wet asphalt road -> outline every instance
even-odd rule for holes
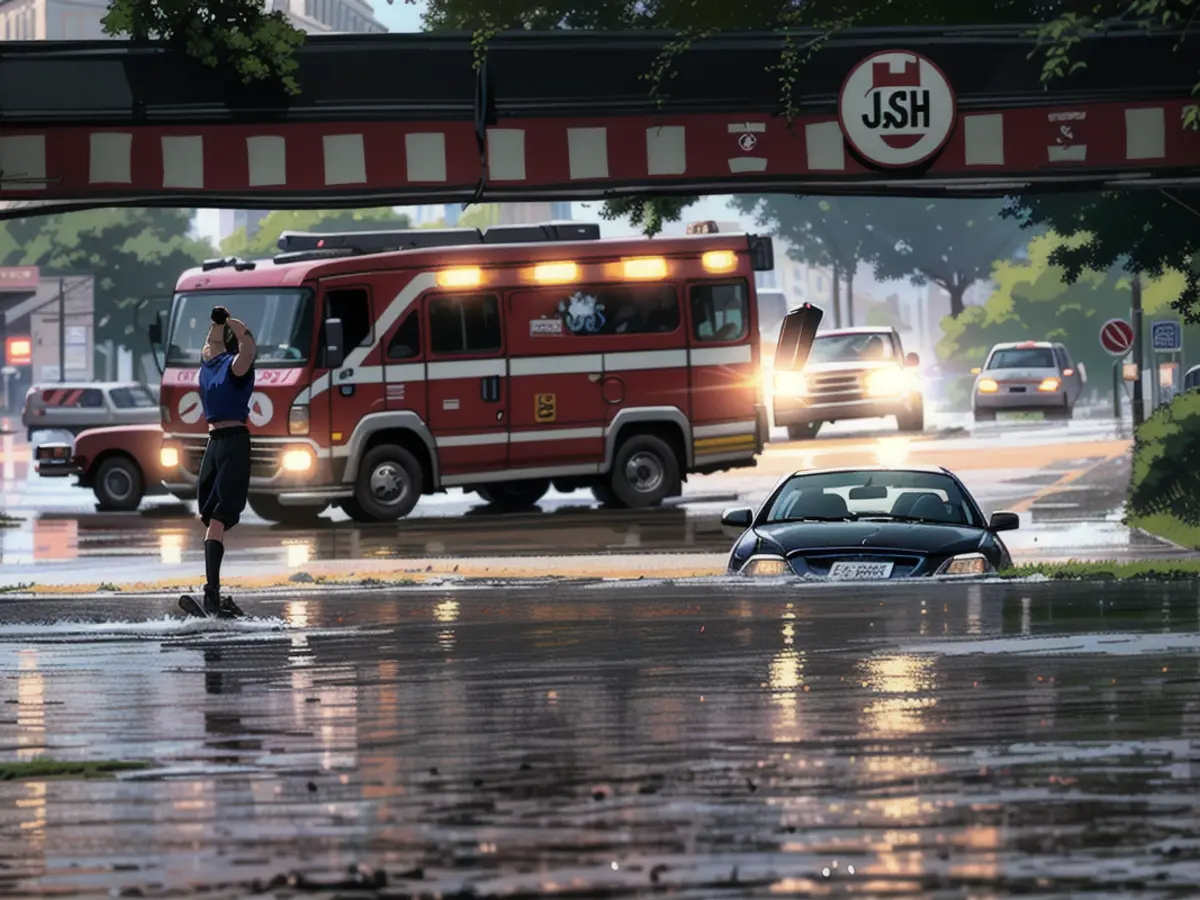
[[[579,897],[920,896],[1193,897],[1200,874],[1200,610],[1194,586],[947,584],[896,588],[640,583],[409,590],[245,600],[252,619],[227,625],[172,619],[169,598],[0,602],[0,758],[151,759],[157,768],[108,781],[0,781],[0,897],[66,896]],[[314,888],[346,879],[353,866],[376,890],[359,893]]]
[[[957,420],[949,418],[941,432],[911,443],[895,434],[894,427],[844,422],[816,441],[771,444],[759,467],[692,479],[683,496],[654,511],[599,510],[589,492],[550,493],[534,511],[502,512],[458,491],[423,499],[409,520],[359,527],[338,511],[326,513],[314,527],[300,528],[265,524],[249,511],[227,545],[226,574],[240,575],[272,570],[297,571],[316,561],[607,553],[725,553],[731,540],[719,527],[720,512],[728,506],[760,504],[783,473],[809,467],[845,464],[940,462],[955,468],[986,511],[1015,508],[1023,515],[1023,528],[1005,539],[1019,561],[1061,557],[1116,558],[1179,554],[1178,549],[1127,530],[1118,523],[1128,481],[1127,460],[1092,469],[1119,431],[1104,421],[1001,423],[971,433],[953,430]],[[0,529],[0,585],[129,581],[133,572],[143,578],[164,577],[183,568],[194,574],[203,572],[203,528],[188,505],[147,500],[141,513],[97,513],[91,493],[72,486],[73,479],[40,479],[34,475],[0,492],[0,505],[26,520],[19,527]]]

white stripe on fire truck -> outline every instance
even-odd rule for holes
[[[486,433],[443,436],[434,438],[436,445],[443,448],[470,446],[500,445],[507,443],[534,443],[542,441],[555,441],[597,439],[605,438],[612,431],[610,426],[555,429],[542,429],[534,428],[522,431],[508,433],[496,431]],[[756,424],[753,419],[714,425],[698,426],[693,430],[693,439],[750,434],[755,432]],[[333,457],[349,457],[350,449],[348,444],[333,447],[332,452]]]
[[[752,435],[756,434],[757,424],[753,419],[712,425],[693,426],[693,439],[733,436]]]
[[[689,351],[691,366],[707,366],[741,364],[747,364],[752,362],[752,349],[750,345],[746,344],[733,347],[693,349]]]
[[[493,376],[507,376],[507,360],[501,359],[479,360],[434,362],[428,364],[426,377],[431,381],[435,381],[462,378],[479,378]]]

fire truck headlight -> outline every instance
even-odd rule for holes
[[[293,473],[302,473],[310,471],[313,467],[315,462],[314,456],[311,450],[307,448],[290,448],[283,453],[281,464],[285,471]]]
[[[575,262],[567,261],[538,264],[534,269],[533,276],[538,283],[547,284],[569,283],[578,280],[578,267]]]
[[[785,370],[776,372],[774,378],[774,391],[779,394],[797,396],[806,394],[806,378],[802,372]]]
[[[635,279],[650,279],[663,278],[667,276],[667,267],[665,258],[660,257],[629,258],[623,261],[624,278]]]
[[[464,267],[444,270],[437,273],[437,281],[440,287],[472,287],[480,285],[482,281],[482,270],[477,267]]]
[[[180,463],[180,455],[177,447],[168,445],[161,448],[160,455],[160,460],[161,466],[165,469],[174,469],[178,467]]]
[[[702,257],[702,264],[707,271],[720,273],[732,271],[736,266],[736,256],[732,251],[724,250],[717,250],[704,253]]]
[[[289,435],[306,436],[309,434],[310,424],[309,407],[307,405],[295,404],[289,409],[288,426]]]

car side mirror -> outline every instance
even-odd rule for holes
[[[322,350],[322,367],[328,369],[335,369],[341,367],[345,358],[343,324],[340,319],[333,318],[325,320],[325,341]]]
[[[754,516],[752,508],[733,508],[723,512],[721,519],[721,524],[724,529],[731,530],[736,530],[739,534],[743,531],[751,526]]]
[[[914,352],[909,352],[905,358],[905,365],[908,367],[918,367],[920,364],[920,358],[918,354]]]
[[[1020,518],[1017,513],[1005,511],[998,511],[993,513],[989,521],[988,530],[996,532],[1015,530],[1019,529]]]
[[[162,341],[162,328],[160,322],[155,321],[148,324],[147,329],[149,339],[152,344],[156,346],[160,345]]]

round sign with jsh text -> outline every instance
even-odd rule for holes
[[[867,57],[851,70],[843,83],[839,97],[839,121],[847,141],[867,161],[883,168],[900,168],[918,165],[930,159],[944,147],[953,130],[956,117],[956,98],[948,79],[934,63],[919,54],[897,50],[879,52]]]

